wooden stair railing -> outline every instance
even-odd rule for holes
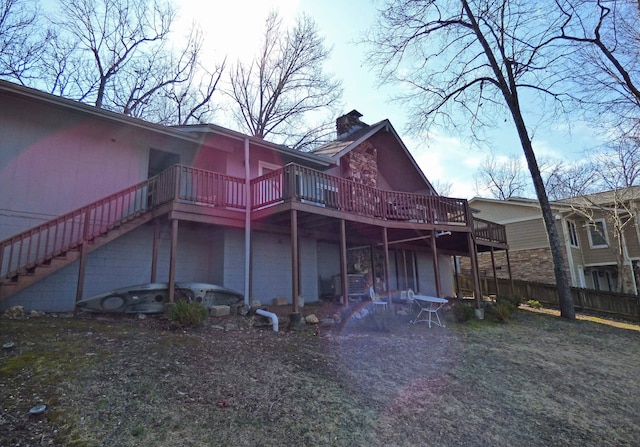
[[[65,256],[68,251],[78,248],[81,244],[107,234],[111,230],[149,211],[159,205],[173,199],[175,190],[176,167],[172,167],[154,177],[39,225],[0,242],[0,284],[7,280],[17,280],[18,276],[32,273],[36,267],[48,265],[53,259]]]

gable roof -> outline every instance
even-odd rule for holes
[[[519,197],[512,197],[505,200],[479,197],[475,197],[469,200],[469,204],[474,214],[481,214],[480,218],[490,220],[502,224],[521,222],[536,219],[542,219],[541,209],[538,200]],[[554,202],[549,202],[553,213],[560,213],[569,208],[567,205]]]
[[[283,154],[287,159],[304,161],[306,165],[312,164],[325,167],[335,165],[334,161],[325,156],[298,151],[285,146],[273,143],[213,124],[178,126],[168,126],[154,123],[105,109],[99,108],[88,104],[54,95],[35,89],[16,84],[0,79],[0,92],[36,101],[43,104],[47,104],[119,124],[130,126],[151,132],[161,134],[192,143],[202,143],[202,133],[220,134],[232,139],[243,140],[248,139],[252,145],[256,145]]]
[[[554,202],[555,203],[571,206],[571,205],[584,206],[603,206],[612,205],[617,202],[633,200],[637,200],[640,201],[640,185],[638,186],[634,186],[584,195],[576,197],[559,200]]]
[[[406,146],[388,119],[385,119],[371,125],[365,125],[364,127],[353,132],[344,137],[334,140],[319,147],[312,151],[313,154],[322,155],[333,158],[339,166],[340,159],[365,141],[372,137],[379,132],[384,131],[389,132],[407,157],[415,170],[419,175],[421,179],[431,191],[436,192],[433,186],[426,177]]]
[[[309,152],[302,152],[284,145],[273,143],[257,137],[247,135],[215,124],[210,123],[208,124],[200,124],[192,125],[174,126],[172,127],[186,133],[199,135],[208,134],[222,134],[227,137],[238,140],[243,140],[248,139],[250,144],[259,146],[277,152],[287,160],[302,162],[306,165],[313,165],[321,167],[327,167],[337,164],[334,160],[322,154],[317,155]]]

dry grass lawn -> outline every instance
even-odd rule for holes
[[[23,320],[0,320],[0,343],[15,342],[15,347],[0,351],[0,446],[55,446],[272,446],[295,445],[340,446],[607,446],[638,445],[640,438],[640,332],[636,325],[613,325],[598,319],[568,322],[555,315],[519,310],[506,325],[488,320],[457,324],[447,314],[447,328],[409,324],[409,316],[388,316],[383,323],[369,319],[331,326],[307,326],[301,331],[274,332],[264,327],[253,327],[249,317],[212,318],[202,327],[185,331],[175,329],[163,318],[46,317]],[[324,318],[334,310],[307,306],[303,311]],[[48,406],[43,415],[29,415],[29,409],[42,402]]]

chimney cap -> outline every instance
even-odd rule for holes
[[[353,110],[347,113],[346,116],[349,116],[353,117],[358,118],[362,117],[363,115],[355,109],[353,109]]]

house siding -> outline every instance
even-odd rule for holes
[[[256,232],[252,234],[254,259],[252,269],[253,277],[252,286],[253,294],[252,298],[258,300],[264,304],[271,304],[273,298],[286,297],[291,304],[292,300],[291,251],[291,244],[290,237],[286,235],[274,235],[266,233]],[[317,255],[316,240],[301,237],[299,244],[300,281],[301,293],[306,302],[318,301]]]
[[[436,296],[437,294],[435,279],[435,273],[433,263],[433,258],[430,253],[422,252],[417,252],[418,281],[418,292],[425,295]],[[455,286],[452,260],[450,256],[439,255],[438,258],[441,288],[441,296],[455,296]]]
[[[77,282],[78,261],[66,266],[54,274],[43,279],[12,296],[0,302],[0,312],[12,306],[22,306],[27,313],[33,310],[49,312],[67,312],[73,310],[75,306],[75,294]]]
[[[0,240],[59,215],[80,207],[144,180],[147,176],[149,153],[151,148],[177,153],[182,152],[186,160],[191,160],[193,148],[191,144],[177,142],[149,132],[88,117],[49,105],[4,95],[0,112],[2,127],[0,134],[0,191],[11,191],[0,195]],[[50,191],[56,194],[42,194],[43,184]]]
[[[223,239],[223,274],[224,280],[222,285],[229,288],[242,292],[246,295],[245,288],[245,249],[244,240],[245,234],[243,230],[233,229],[224,229],[221,236]]]
[[[231,236],[221,239],[222,229],[208,230],[203,226],[183,224],[179,227],[176,268],[176,282],[200,282],[217,284],[242,292],[244,288],[244,250],[231,250],[232,256],[224,256],[225,250],[219,250],[214,241],[224,240],[225,244],[238,248],[234,242],[240,241],[240,247],[244,246],[244,239]],[[122,287],[148,283],[150,279],[153,237],[153,227],[147,224],[88,254],[83,298],[89,297]],[[27,288],[6,300],[0,302],[0,309],[5,309],[19,302],[27,310],[36,310],[50,312],[71,311],[75,306],[75,300],[79,261],[77,261],[50,276]],[[161,231],[156,282],[168,282],[169,271],[170,242],[166,228]],[[213,274],[223,262],[227,267],[224,280],[220,281],[219,273]]]

